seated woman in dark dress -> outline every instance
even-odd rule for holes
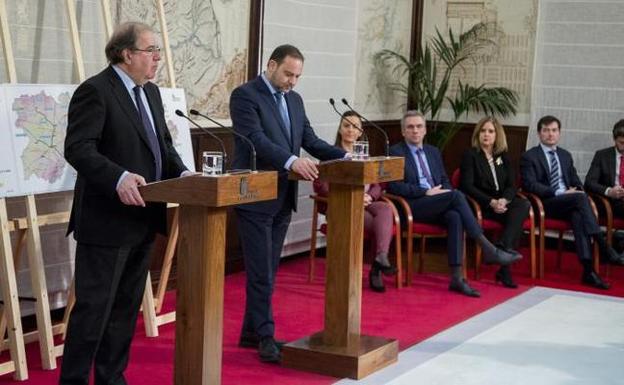
[[[463,192],[476,200],[480,206],[484,217],[495,220],[503,224],[503,230],[497,242],[498,246],[509,250],[513,249],[522,233],[522,225],[529,214],[530,203],[526,200],[516,196],[515,177],[507,153],[507,143],[504,129],[495,117],[487,117],[480,120],[475,127],[472,136],[472,148],[465,152],[461,164],[461,177],[460,188]],[[509,266],[501,266],[496,273],[495,279],[506,287],[513,288],[517,287],[512,278]]]

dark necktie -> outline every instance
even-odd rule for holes
[[[434,183],[429,171],[428,170],[425,163],[424,158],[425,156],[424,151],[421,147],[416,150],[417,157],[419,164],[420,167],[427,181],[431,188],[434,187]]]
[[[619,184],[620,186],[624,186],[624,155],[620,155],[620,159],[619,176]]]
[[[550,158],[550,185],[556,192],[559,188],[560,179],[561,177],[559,173],[559,164],[555,155],[556,154],[554,150],[548,151]]]
[[[136,86],[132,89],[134,90],[136,102],[138,109],[139,116],[142,122],[149,144],[150,149],[153,154],[155,163],[155,180],[160,180],[162,176],[162,162],[160,149],[157,137],[154,129],[153,128],[144,105],[141,98],[141,86]]]
[[[289,141],[291,138],[291,128],[290,121],[284,96],[283,92],[276,92],[274,95],[285,129],[285,133]]]

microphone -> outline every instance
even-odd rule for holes
[[[256,173],[256,160],[257,156],[255,147],[251,140],[245,136],[237,132],[231,128],[226,126],[204,114],[201,113],[194,109],[190,109],[189,111],[191,115],[200,116],[206,119],[222,128],[236,136],[240,138],[249,145],[251,152],[252,156],[251,161],[251,171]]]
[[[350,110],[354,112],[363,120],[368,123],[382,133],[385,139],[385,156],[388,157],[389,155],[389,139],[387,133],[380,127],[375,123],[369,120],[360,114],[351,107],[348,102],[345,98],[342,98],[341,100],[343,104],[347,106]]]
[[[360,132],[366,141],[368,141],[368,138],[366,134],[363,129],[359,127],[352,121],[347,117],[344,117],[343,114],[338,111],[335,105],[335,102],[333,98],[329,98],[329,102],[331,105],[334,111],[343,119],[350,123],[352,127],[353,127]]]
[[[202,131],[218,141],[219,144],[223,153],[222,174],[226,174],[226,167],[227,155],[223,141],[217,136],[205,128],[201,126],[193,120],[187,116],[180,110],[176,108],[175,114],[186,119]]]

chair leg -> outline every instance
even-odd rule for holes
[[[421,240],[419,258],[419,263],[418,270],[419,274],[422,274],[424,270],[424,257],[426,246],[426,237],[422,235]]]
[[[557,259],[556,263],[557,271],[560,272],[561,270],[562,253],[563,245],[563,231],[559,231],[557,249]]]
[[[530,241],[530,260],[531,278],[534,279],[536,278],[536,245],[535,238],[534,229],[532,229],[529,234],[530,238],[529,243]]]
[[[480,278],[480,270],[482,263],[482,249],[480,245],[476,242],[475,243],[475,269],[474,274],[475,280],[479,280]]]
[[[406,286],[411,286],[413,273],[413,244],[414,240],[413,237],[406,237],[407,243],[407,263],[406,282]]]
[[[316,221],[314,221],[311,235],[310,243],[309,266],[309,271],[308,280],[310,284],[314,281],[315,271],[315,260],[317,240],[317,236]]]
[[[396,267],[397,271],[396,276],[396,286],[399,290],[402,286],[402,260],[401,243],[401,239],[400,230],[397,229],[395,236],[395,245],[396,263]]]
[[[545,248],[545,242],[544,231],[540,230],[539,239],[539,278],[542,279],[544,278],[544,270]]]

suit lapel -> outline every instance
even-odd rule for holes
[[[150,148],[149,142],[142,123],[139,119],[138,111],[126,88],[121,80],[111,67],[109,69],[109,77],[112,87],[111,87],[114,97],[118,100],[119,104],[136,130],[139,136],[147,148]]]
[[[419,175],[417,166],[414,159],[414,155],[413,155],[410,147],[404,142],[402,144],[403,148],[405,161],[407,162],[407,166],[405,169],[409,172],[413,171],[416,176],[415,184],[419,184]],[[409,178],[405,177],[406,181]]]
[[[492,191],[496,189],[496,184],[494,181],[494,176],[491,171],[489,163],[483,151],[477,151],[477,162],[478,162],[477,166],[480,170],[480,175],[485,175],[488,183]]]
[[[429,146],[423,145],[423,149],[426,156],[426,162],[429,167],[429,171],[432,179],[435,185],[441,184],[441,174],[438,169],[437,159],[431,147]]]
[[[616,171],[616,161],[617,151],[615,147],[614,146],[609,156],[607,159],[607,170],[608,180],[611,184],[615,181]]]
[[[560,166],[563,180],[566,188],[568,188],[571,186],[569,177],[568,172],[571,168],[570,167],[570,161],[563,153],[560,149],[561,148],[557,147],[556,152],[559,159]]]
[[[538,154],[537,158],[543,169],[544,173],[545,177],[546,175],[547,184],[549,184],[550,174],[550,169],[546,155],[542,149],[540,145],[536,146],[538,147],[535,147]]]
[[[162,121],[156,117],[160,115],[154,112],[159,111],[161,107],[159,107],[154,104],[158,99],[154,92],[155,91],[153,87],[149,87],[147,84],[143,87],[146,95],[154,124],[154,128],[157,135],[161,156],[164,157],[163,149],[164,147],[164,132],[167,128],[163,126]],[[163,164],[165,163],[163,158]]]
[[[265,103],[270,111],[271,110],[274,116],[275,120],[278,124],[282,135],[286,143],[288,143],[290,148],[290,142],[288,137],[286,134],[286,128],[282,120],[275,98],[271,93],[269,89],[262,78],[258,76],[256,86],[263,98]]]

